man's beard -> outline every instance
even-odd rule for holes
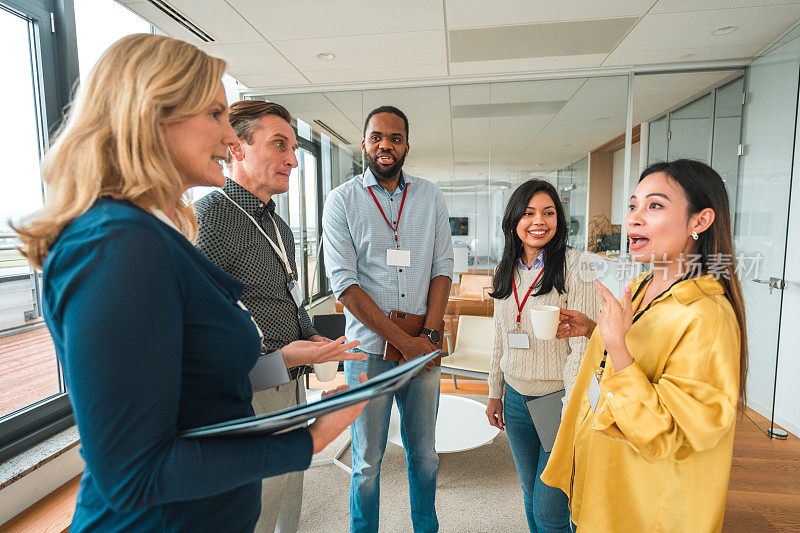
[[[399,173],[403,166],[406,154],[404,153],[402,157],[396,160],[392,166],[385,170],[383,170],[377,161],[377,158],[373,158],[370,154],[365,152],[368,166],[372,173],[378,181],[385,181],[390,179]]]

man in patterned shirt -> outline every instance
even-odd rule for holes
[[[244,284],[241,301],[251,313],[262,334],[266,352],[281,351],[291,378],[287,383],[253,392],[253,409],[257,415],[305,403],[305,389],[301,379],[305,363],[358,358],[363,356],[343,353],[341,340],[333,342],[317,334],[300,299],[299,288],[292,290],[298,280],[293,233],[289,226],[275,211],[273,196],[289,191],[289,174],[298,164],[295,155],[297,143],[289,112],[278,104],[259,101],[240,101],[231,105],[229,120],[240,141],[239,145],[231,148],[226,161],[231,175],[222,189],[210,193],[194,204],[199,230],[196,246],[204,255]],[[265,479],[262,488],[262,509],[256,531],[296,532],[300,516],[303,476],[302,471]]]
[[[399,364],[382,358],[387,341],[399,350],[405,361],[432,351],[440,340],[439,330],[448,298],[453,270],[453,252],[448,213],[442,192],[431,182],[408,175],[401,170],[409,148],[407,118],[398,108],[385,106],[373,110],[366,119],[362,146],[369,167],[367,171],[336,188],[328,195],[323,216],[325,265],[335,294],[345,307],[348,338],[361,341],[360,349],[369,355],[367,360],[345,362],[345,373],[349,386],[358,383],[358,375],[364,371],[370,378]],[[439,531],[434,504],[438,459],[434,444],[440,380],[439,366],[428,369],[394,394],[402,418],[401,429],[407,459],[413,529],[416,533]],[[378,530],[380,465],[386,445],[393,395],[385,395],[370,402],[352,425],[352,469],[350,502],[351,532],[374,532]],[[394,310],[425,316],[424,332],[415,338],[407,334],[387,317]]]

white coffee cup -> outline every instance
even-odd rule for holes
[[[332,381],[335,377],[338,370],[339,361],[328,361],[330,362],[318,363],[314,363],[313,367],[315,375],[318,380],[323,382]]]
[[[533,306],[530,310],[534,336],[538,339],[543,340],[551,340],[555,339],[559,322],[560,312],[560,308],[556,306]]]

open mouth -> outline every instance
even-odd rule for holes
[[[377,162],[382,165],[386,165],[386,166],[394,164],[395,160],[393,156],[385,154],[384,154],[377,156]]]
[[[649,243],[649,239],[645,237],[638,235],[629,235],[630,245],[630,250],[637,250],[645,246]]]
[[[540,238],[544,236],[548,233],[548,230],[544,229],[542,230],[528,230],[527,233],[535,238]]]

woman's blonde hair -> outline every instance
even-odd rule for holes
[[[42,161],[42,175],[47,187],[47,198],[43,209],[15,228],[22,242],[21,251],[35,267],[41,268],[51,245],[66,225],[89,209],[99,197],[106,196],[130,201],[143,208],[163,209],[178,198],[175,208],[178,227],[192,240],[198,230],[191,206],[182,194],[185,187],[168,149],[161,125],[182,121],[205,110],[213,101],[218,91],[225,68],[224,60],[209,56],[191,44],[164,36],[137,34],[122,38],[105,51],[74,100],[67,121]]]

